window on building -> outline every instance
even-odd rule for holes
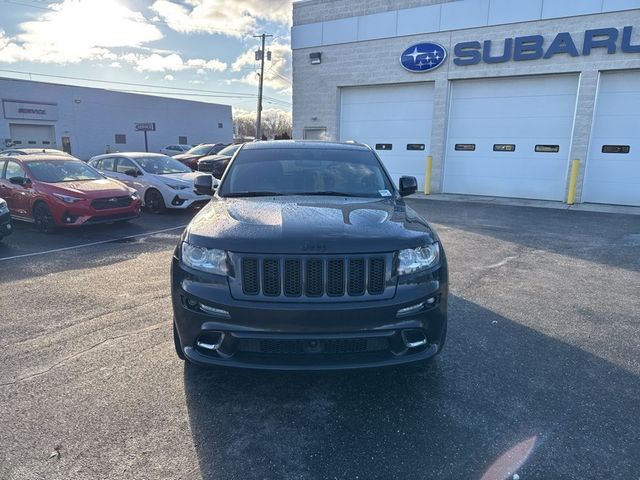
[[[126,135],[124,134],[115,134],[115,144],[126,144]]]
[[[536,145],[535,148],[535,152],[544,153],[555,153],[559,152],[560,147],[558,146],[560,145]]]
[[[630,146],[628,145],[603,145],[602,148],[602,153],[607,153],[628,154],[630,151]]]
[[[219,122],[218,124],[218,128],[221,129],[223,128],[223,123]]]
[[[324,127],[307,127],[309,128],[304,128],[303,133],[303,139],[308,140],[327,140],[327,129]]]
[[[179,139],[179,144],[183,144],[184,145],[188,144],[188,141],[187,136],[179,136],[178,141]]]
[[[476,145],[474,144],[455,144],[455,150],[458,151],[475,151],[476,149]]]
[[[516,148],[516,144],[494,144],[493,147],[493,151],[500,152],[515,152]]]
[[[378,150],[392,150],[393,146],[392,144],[376,144],[375,149]]]

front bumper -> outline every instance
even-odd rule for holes
[[[196,364],[261,369],[288,370],[330,370],[388,366],[421,361],[434,356],[440,349],[446,333],[448,287],[445,262],[440,271],[432,272],[429,282],[398,283],[394,297],[384,300],[326,303],[316,303],[307,300],[296,303],[244,301],[232,298],[226,278],[210,276],[204,279],[174,258],[172,268],[172,295],[175,323],[181,347],[187,359]],[[398,310],[420,304],[425,308],[398,318]]]
[[[180,192],[165,200],[166,206],[173,209],[187,209],[191,208],[202,207],[208,203],[211,199],[211,196],[201,195],[197,195],[189,193]]]
[[[137,200],[127,207],[101,210],[97,210],[85,205],[72,206],[60,204],[51,209],[57,226],[62,227],[80,227],[86,225],[91,225],[109,223],[134,219],[140,217],[141,201]]]
[[[9,211],[7,209],[6,213],[0,214],[0,238],[11,234],[13,230]]]

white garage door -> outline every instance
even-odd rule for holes
[[[54,127],[47,125],[10,124],[10,132],[12,143],[18,148],[55,148],[55,140]]]
[[[408,175],[417,177],[420,190],[424,187],[424,181],[426,158],[430,151],[430,140],[433,110],[433,83],[418,84],[343,88],[341,98],[341,141],[354,140],[368,145],[375,149],[397,184],[399,176]]]
[[[453,82],[452,86],[444,179],[444,191],[450,193],[556,200],[563,200],[565,190],[578,83],[578,77],[574,75],[559,75],[459,81]]]
[[[584,188],[582,198],[583,202],[603,203],[640,206],[640,71],[633,72],[613,72],[601,74],[593,128],[585,176]]]

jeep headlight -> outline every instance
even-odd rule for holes
[[[3,212],[8,209],[8,207],[6,201],[2,199],[0,199],[0,212]]]
[[[227,255],[224,250],[216,249],[210,249],[193,245],[183,241],[181,250],[182,260],[186,265],[194,269],[214,274],[226,276],[228,274]]]
[[[428,269],[436,265],[440,259],[440,252],[439,243],[435,243],[414,249],[407,249],[399,251],[399,258],[398,275],[405,275],[414,273]]]

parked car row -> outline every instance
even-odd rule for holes
[[[211,196],[196,193],[194,185],[195,172],[174,158],[161,154],[138,152],[115,153],[100,155],[84,162],[64,152],[50,149],[13,149],[0,152],[0,239],[11,232],[11,219],[35,223],[40,231],[48,233],[62,227],[76,227],[89,224],[125,222],[139,216],[142,207],[153,213],[161,213],[168,209],[183,209],[202,206],[210,200]],[[215,186],[225,170],[217,168],[218,177],[211,179]]]
[[[174,158],[180,161],[193,170],[197,170],[198,161],[202,158],[211,155],[215,155],[227,146],[227,144],[219,143],[214,144],[202,144],[194,147],[182,154],[175,155]]]

